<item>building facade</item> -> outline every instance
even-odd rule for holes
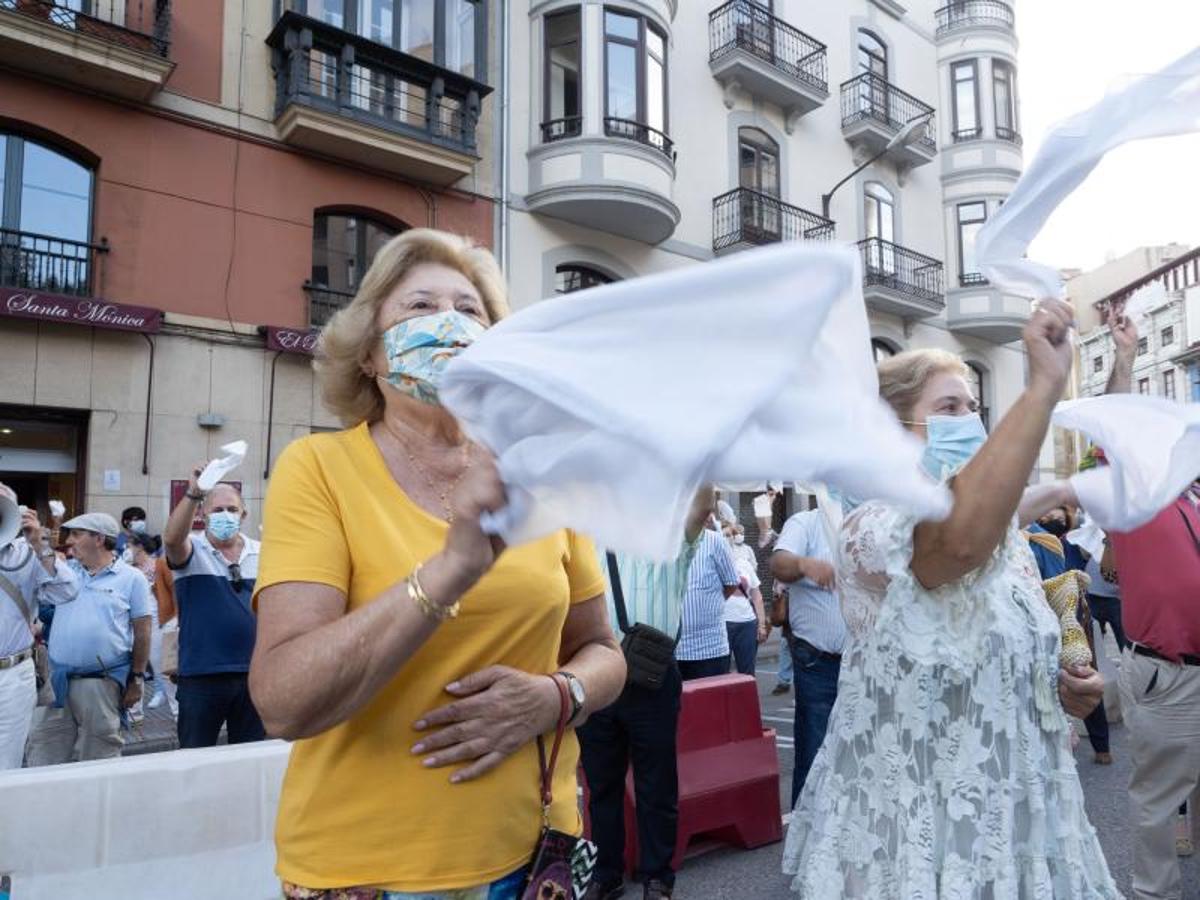
[[[706,261],[748,246],[797,238],[841,240],[859,245],[865,272],[864,292],[877,354],[933,345],[960,353],[970,363],[984,409],[993,419],[1011,404],[1024,385],[1023,356],[1014,342],[1029,311],[1028,299],[1006,296],[986,282],[974,267],[973,236],[1008,193],[1021,172],[1015,19],[1011,6],[992,0],[958,0],[946,6],[923,0],[862,0],[817,4],[791,0],[735,0],[705,3],[644,0],[515,0],[510,9],[506,81],[509,87],[504,254],[516,305],[594,284]]]
[[[487,0],[271,0],[249,3],[154,0],[0,0],[0,354],[0,478],[45,511],[47,499],[60,497],[71,511],[145,506],[155,527],[164,523],[175,482],[230,440],[247,439],[251,453],[238,473],[254,519],[277,453],[294,437],[337,426],[316,398],[308,355],[316,327],[351,296],[377,245],[405,227],[432,225],[467,234],[490,246],[494,237],[494,24]]]

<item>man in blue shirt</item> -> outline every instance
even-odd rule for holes
[[[79,593],[72,601],[57,604],[48,648],[55,699],[54,706],[46,711],[30,743],[29,765],[41,765],[117,757],[122,749],[121,722],[124,712],[141,698],[143,675],[148,658],[150,639],[150,591],[143,574],[116,557],[115,548],[120,529],[115,519],[105,513],[87,513],[63,524],[75,556],[70,564],[80,583]]]
[[[174,573],[174,587],[179,618],[178,733],[181,749],[216,745],[222,726],[226,726],[228,743],[263,740],[266,731],[248,693],[248,672],[256,634],[256,622],[251,606],[259,559],[259,542],[240,533],[247,511],[242,496],[233,486],[221,483],[205,493],[196,482],[203,467],[195,467],[185,495],[171,515],[162,537],[167,563]],[[190,534],[197,508],[203,512],[206,529],[200,534]]]
[[[681,635],[676,654],[683,680],[728,674],[730,661],[730,648],[724,616],[726,599],[739,589],[739,579],[730,547],[720,531],[707,528],[703,531],[688,573],[688,581],[684,599]]]

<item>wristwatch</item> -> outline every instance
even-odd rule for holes
[[[586,693],[583,683],[572,673],[561,669],[556,674],[563,677],[567,684],[569,697],[572,705],[571,711],[566,724],[571,724],[578,718],[586,703]]]

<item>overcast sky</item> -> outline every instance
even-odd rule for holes
[[[1033,159],[1047,130],[1058,121],[1089,106],[1102,97],[1107,88],[1129,74],[1155,71],[1200,43],[1200,0],[1137,0],[1131,4],[1113,0],[1015,0],[1019,41],[1019,89],[1026,164]],[[1112,152],[1053,215],[1029,250],[1029,258],[1058,267],[1091,268],[1139,246],[1176,242],[1200,247],[1200,134],[1138,142]]]

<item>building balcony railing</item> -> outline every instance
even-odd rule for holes
[[[554,119],[541,123],[541,137],[542,143],[549,143],[559,140],[580,136],[582,132],[582,116],[577,115]]]
[[[1000,28],[1015,33],[1015,18],[1012,6],[999,0],[956,0],[935,11],[936,33],[939,38],[960,29],[984,27]]]
[[[167,58],[169,49],[170,19],[170,0],[76,0],[75,4],[69,5],[61,0],[0,0],[0,11],[14,12],[78,35],[88,35],[111,44]]]
[[[995,129],[996,139],[1012,143],[1018,146],[1022,146],[1022,136],[1014,129],[997,125]]]
[[[606,135],[632,140],[657,150],[674,162],[677,156],[672,139],[661,131],[649,125],[632,120],[614,117],[605,117],[604,122]]]
[[[925,118],[929,123],[924,135],[914,145],[922,147],[929,153],[936,153],[934,118],[935,109],[873,73],[865,72],[841,84],[842,123],[844,131],[863,121],[877,124],[893,134],[915,119]]]
[[[803,82],[821,92],[827,92],[827,46],[773,15],[752,0],[730,0],[711,12],[709,17],[710,63],[714,63],[735,50],[743,51],[761,60],[792,78]]]
[[[476,155],[476,130],[482,100],[492,89],[468,77],[291,10],[284,11],[266,41],[273,51],[272,65],[276,76],[276,121],[287,140],[434,180],[453,181],[470,170],[464,160],[435,159],[397,147],[380,150],[377,140],[354,133],[330,135],[335,129],[323,122],[303,122],[297,125],[287,111],[300,107],[387,132],[397,136],[472,158]],[[298,128],[300,136],[294,139],[289,134]]]
[[[864,268],[864,291],[876,287],[897,296],[903,301],[914,301],[918,307],[926,307],[926,313],[936,312],[944,306],[943,269],[942,262],[895,243],[877,238],[869,238],[859,242]]]
[[[834,235],[835,222],[809,211],[784,202],[777,197],[748,188],[737,188],[715,198],[713,202],[713,250],[717,253],[741,246],[756,245],[795,240],[830,240]]]
[[[68,296],[86,297],[95,296],[94,286],[101,258],[109,249],[107,242],[93,243],[75,241],[47,235],[0,228],[0,286]]]
[[[349,305],[355,296],[354,292],[348,292],[314,284],[306,281],[303,287],[309,298],[309,317],[310,327],[319,328],[327,324],[334,314]]]
[[[974,287],[988,285],[989,283],[987,279],[982,273],[973,272],[959,274],[959,284],[963,287]]]
[[[962,143],[977,140],[982,137],[982,129],[976,126],[975,128],[965,129],[952,132],[951,135],[953,143]]]

